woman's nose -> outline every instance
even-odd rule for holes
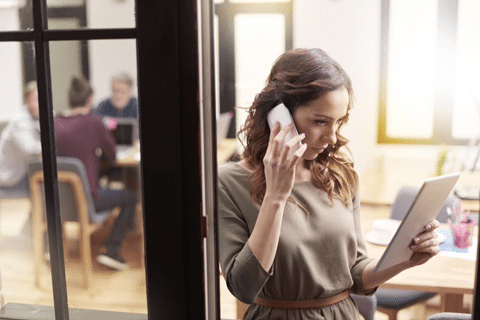
[[[337,141],[336,132],[335,128],[329,128],[329,130],[323,134],[322,138],[324,142],[328,143],[328,144],[332,145],[336,144]]]

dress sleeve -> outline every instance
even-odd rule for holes
[[[360,203],[359,199],[358,192],[353,201],[353,213],[354,217],[355,229],[357,240],[357,253],[356,260],[354,264],[351,269],[351,273],[354,283],[351,289],[353,293],[361,295],[372,295],[376,292],[377,288],[374,288],[367,291],[363,290],[363,285],[362,278],[365,267],[374,259],[368,257],[367,251],[361,228],[360,219]]]
[[[27,119],[23,119],[16,123],[14,128],[11,132],[12,134],[11,138],[14,144],[21,150],[23,154],[33,156],[40,155],[42,151],[41,146],[40,134],[40,130],[39,125],[35,125],[35,123]]]
[[[228,288],[233,295],[239,300],[250,305],[255,299],[273,273],[273,266],[269,273],[265,271],[251,250],[247,242],[250,234],[247,223],[240,209],[236,204],[229,191],[219,182],[218,194],[219,238],[219,251],[221,267]]]

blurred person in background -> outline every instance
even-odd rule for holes
[[[57,149],[57,156],[73,157],[81,160],[84,164],[96,211],[100,212],[120,207],[120,212],[116,218],[113,227],[96,260],[101,264],[114,270],[125,270],[128,266],[126,262],[120,255],[120,250],[128,228],[132,225],[137,203],[137,199],[133,191],[129,189],[114,189],[99,187],[99,171],[100,161],[98,151],[100,150],[104,159],[110,163],[114,163],[116,159],[116,145],[113,135],[105,125],[100,117],[92,112],[93,106],[93,90],[87,80],[83,77],[73,77],[69,91],[69,100],[70,108],[67,112],[56,116],[54,120]]]
[[[34,157],[41,155],[41,141],[40,134],[39,113],[38,94],[36,81],[32,81],[27,83],[24,89],[24,102],[21,113],[16,116],[10,121],[2,132],[0,138],[0,187],[5,188],[28,189],[28,185],[26,176],[29,161]]]
[[[113,76],[111,80],[111,96],[105,100],[101,101],[95,109],[95,113],[102,117],[127,118],[137,118],[138,112],[138,99],[133,96],[133,91],[134,83],[132,77],[126,73],[120,73]]]

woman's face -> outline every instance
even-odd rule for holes
[[[126,83],[119,81],[113,81],[112,84],[112,95],[111,99],[113,104],[117,109],[122,110],[127,106],[132,94],[132,88]]]
[[[37,119],[39,116],[39,107],[38,96],[38,92],[36,89],[27,94],[25,102],[29,112],[32,117],[32,118]]]
[[[294,121],[299,134],[305,133],[305,138],[302,142],[307,144],[307,148],[303,156],[304,160],[313,160],[330,145],[334,145],[337,141],[336,134],[338,128],[342,120],[346,117],[349,100],[348,91],[344,86],[336,90],[328,92],[304,106],[299,107],[293,111],[293,115]]]

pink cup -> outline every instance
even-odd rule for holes
[[[471,246],[474,232],[475,221],[469,219],[469,221],[451,225],[451,228],[454,242],[454,246],[460,249],[465,249]]]

